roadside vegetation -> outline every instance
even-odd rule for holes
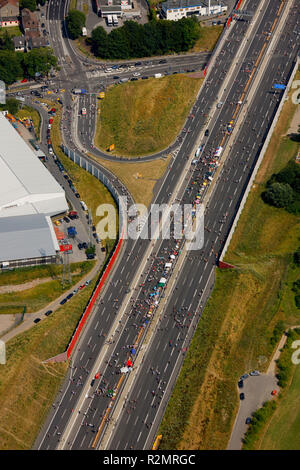
[[[25,105],[24,105],[17,111],[16,116],[19,119],[23,119],[27,117],[31,119],[33,123],[33,126],[38,140],[40,136],[40,128],[41,120],[39,112],[35,109],[29,106]]]
[[[152,78],[135,82],[130,82],[112,87],[106,92],[104,100],[99,101],[99,107],[100,111],[95,138],[95,145],[102,150],[106,151],[111,144],[116,145],[113,154],[129,157],[145,155],[155,153],[167,147],[174,141],[185,121],[192,105],[195,100],[203,79],[181,75],[169,76],[158,79]]]
[[[186,52],[194,46],[196,41],[199,37],[201,28],[198,22],[195,18],[183,18],[177,21],[161,20],[152,19],[149,23],[141,24],[131,20],[125,21],[123,26],[113,30],[108,35],[105,29],[101,26],[96,27],[92,32],[91,38],[86,41],[92,45],[92,52],[98,57],[105,59],[126,59],[147,57],[172,53]]]
[[[47,306],[50,303],[68,290],[93,268],[95,261],[89,262],[73,263],[70,265],[71,277],[71,284],[67,283],[63,286],[62,281],[63,266],[53,265],[47,265],[42,269],[35,270],[34,266],[20,271],[17,269],[11,273],[7,272],[0,272],[0,280],[1,286],[8,285],[9,279],[14,279],[17,283],[11,285],[11,292],[0,293],[0,314],[10,314],[21,313],[26,306],[26,313],[36,312]],[[19,289],[23,283],[31,281],[33,286],[24,290]],[[39,276],[43,274],[47,278],[46,282]]]
[[[237,266],[234,270],[217,270],[216,281],[213,293],[202,315],[159,430],[163,438],[159,449],[226,449],[239,405],[237,382],[242,374],[256,368],[264,373],[275,347],[285,328],[299,324],[300,315],[295,303],[294,284],[300,277],[299,267],[294,263],[294,254],[299,247],[300,220],[298,216],[283,209],[271,206],[264,202],[261,196],[271,175],[281,171],[297,154],[299,145],[287,135],[289,124],[297,107],[289,99],[285,104],[252,189],[240,218],[224,261]],[[299,419],[300,404],[298,400],[293,409],[293,415]],[[291,433],[294,421],[285,420],[286,431]],[[275,447],[279,450],[285,448],[282,440],[282,447]]]
[[[95,280],[91,284],[76,294],[76,300],[71,299],[62,307],[56,311],[49,317],[25,332],[15,337],[6,343],[6,365],[0,365],[0,450],[29,450],[33,445],[39,431],[50,409],[67,371],[68,362],[53,364],[42,364],[44,360],[65,351],[74,330],[95,286]]]

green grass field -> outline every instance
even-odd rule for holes
[[[127,156],[141,156],[157,152],[165,148],[174,141],[187,116],[199,90],[203,80],[181,75],[164,77],[159,79],[152,78],[135,82],[130,82],[110,88],[107,92],[104,100],[99,101],[100,115],[97,125],[95,143],[101,150],[106,150],[112,143],[116,146],[112,154]]]

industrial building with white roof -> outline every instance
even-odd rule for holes
[[[38,264],[49,262],[54,262],[59,248],[50,217],[64,212],[69,208],[65,196],[65,192],[5,117],[4,114],[0,113],[0,262],[2,266],[14,266]]]

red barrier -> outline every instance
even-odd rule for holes
[[[80,334],[85,323],[91,311],[100,292],[112,268],[120,249],[123,239],[123,233],[115,250],[113,255],[110,260],[93,295],[89,303],[83,316],[82,317],[74,335],[67,349],[67,358],[69,358],[72,352]]]
[[[227,27],[229,27],[230,23],[231,23],[232,17],[230,16],[227,21],[226,26]]]
[[[240,6],[243,0],[239,0],[237,4],[235,9],[239,9]]]
[[[235,266],[231,264],[221,261],[219,261],[218,266],[221,269],[235,269]]]

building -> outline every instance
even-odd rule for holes
[[[18,26],[19,24],[19,1],[17,0],[0,0],[0,26],[3,27]]]
[[[130,10],[134,10],[136,16],[140,15],[140,10],[136,8],[133,1],[129,0],[96,0],[96,5],[98,16],[105,17],[109,15],[116,15],[117,17],[130,16]]]
[[[0,113],[0,245],[0,263],[12,266],[19,266],[55,262],[59,248],[52,223],[50,217],[66,212],[68,206],[64,191],[42,163],[37,157],[2,113]]]
[[[26,36],[26,32],[33,31],[35,31],[34,30],[39,32],[39,26],[38,19],[35,13],[30,11],[29,9],[24,8],[22,11],[22,26],[25,34]]]
[[[184,17],[199,16],[205,16],[216,15],[221,14],[227,11],[227,6],[223,5],[222,1],[214,0],[208,0],[204,1],[194,0],[168,0],[162,4],[161,14],[164,18],[168,20],[178,20]]]
[[[45,38],[40,36],[36,36],[34,37],[26,35],[26,48],[27,50],[31,50],[37,48],[45,47],[50,45],[48,40]]]
[[[14,47],[15,51],[24,51],[25,49],[25,40],[24,36],[16,36],[18,37],[13,37],[13,39]]]

